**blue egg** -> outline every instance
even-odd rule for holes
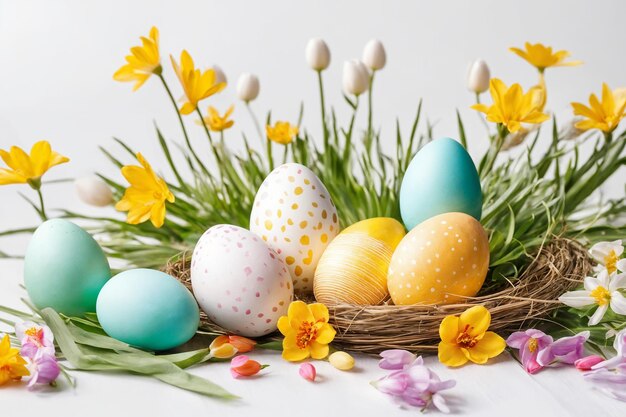
[[[62,219],[52,219],[41,224],[34,233],[28,246],[24,261],[24,283],[29,296],[34,305],[39,308],[51,307],[58,312],[70,316],[82,316],[85,312],[95,312],[98,294],[111,275],[107,258],[100,247],[91,235],[73,223]]]
[[[437,215],[450,212],[461,212],[480,220],[482,211],[482,195],[479,177],[475,166],[470,156],[460,143],[450,138],[443,138],[433,141],[425,146],[418,152],[410,163],[402,181],[400,193],[400,209],[402,218],[406,228],[410,230],[425,220]]]
[[[97,315],[100,323],[108,335],[135,347],[156,351],[174,348],[186,342],[194,336],[199,324],[199,308],[193,296],[185,286],[170,275],[156,270],[144,269],[135,269],[123,272],[113,277],[102,289],[97,301]]]

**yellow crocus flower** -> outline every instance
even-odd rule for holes
[[[211,131],[220,132],[229,128],[234,125],[234,121],[228,119],[232,114],[234,110],[234,105],[231,105],[224,114],[225,115],[221,116],[216,108],[212,106],[208,106],[208,115],[198,122],[200,124],[204,123]]]
[[[141,37],[142,45],[133,47],[130,50],[131,54],[125,57],[127,63],[120,68],[113,76],[114,80],[124,82],[136,82],[132,90],[135,91],[141,87],[148,79],[153,74],[161,74],[162,68],[160,61],[159,44],[159,33],[157,28],[153,26],[150,31],[149,38]]]
[[[52,167],[69,161],[69,159],[52,150],[49,142],[45,141],[39,141],[33,145],[29,155],[22,149],[16,146],[12,146],[9,151],[0,149],[0,156],[10,169],[0,168],[0,185],[28,183],[32,188],[39,189],[41,182],[41,177]]]
[[[302,361],[310,356],[314,359],[322,359],[328,356],[329,350],[328,344],[334,339],[336,332],[329,323],[329,313],[327,307],[323,304],[319,303],[307,304],[302,301],[294,301],[289,305],[288,316],[281,316],[278,322],[278,328],[284,336],[282,357],[286,360],[291,361]]]
[[[288,122],[281,121],[277,121],[274,126],[268,125],[266,127],[266,133],[269,140],[285,145],[291,143],[294,137],[298,134],[299,130],[297,126],[292,125]]]
[[[620,89],[612,91],[606,83],[603,82],[601,102],[595,94],[591,94],[589,98],[589,107],[581,103],[575,102],[571,103],[575,115],[582,116],[586,119],[576,122],[575,127],[582,130],[598,129],[606,133],[610,133],[616,129],[621,120],[626,114],[626,94],[624,94],[624,89]]]
[[[542,72],[548,67],[561,66],[576,66],[582,64],[582,61],[565,61],[566,58],[570,56],[570,52],[563,50],[553,52],[552,47],[546,46],[540,43],[532,44],[526,41],[524,50],[519,48],[513,47],[508,49],[522,58]]]
[[[460,366],[470,361],[479,364],[484,364],[491,358],[495,357],[504,351],[506,344],[505,340],[495,333],[487,330],[490,325],[491,317],[489,311],[483,306],[470,307],[459,316],[447,316],[442,320],[439,330],[441,341],[438,346],[438,357],[441,363],[453,367]]]
[[[212,69],[208,69],[203,72],[195,67],[193,59],[187,51],[183,49],[180,59],[180,66],[175,60],[173,56],[170,56],[173,67],[183,89],[187,101],[183,105],[180,110],[180,113],[186,115],[191,113],[198,108],[198,102],[223,90],[226,86],[226,82],[217,82],[215,71]]]
[[[521,86],[516,83],[508,87],[500,79],[494,78],[490,80],[490,93],[494,103],[490,106],[483,104],[474,104],[471,108],[483,113],[485,113],[488,121],[501,124],[507,127],[508,131],[512,133],[519,131],[522,127],[521,123],[537,124],[543,122],[550,117],[540,109],[542,98],[537,97],[538,90],[530,90],[526,93],[524,93]]]
[[[5,335],[0,341],[0,386],[10,381],[19,381],[22,377],[31,375],[26,366],[27,362],[19,355],[19,349],[11,348],[10,339],[8,335]]]
[[[155,174],[151,166],[145,159],[141,153],[137,153],[136,158],[142,166],[124,166],[121,170],[122,174],[131,185],[126,190],[122,199],[116,204],[115,208],[119,211],[128,211],[127,219],[127,223],[132,224],[138,224],[150,220],[154,226],[158,228],[162,226],[164,222],[166,211],[165,201],[172,203],[176,200],[164,180]]]

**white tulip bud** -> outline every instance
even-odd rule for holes
[[[237,94],[240,99],[246,103],[251,101],[257,98],[260,90],[260,85],[258,77],[252,74],[248,73],[243,73],[239,78],[237,86]]]
[[[473,92],[478,94],[487,91],[489,87],[490,77],[490,72],[485,60],[479,59],[470,64],[468,69],[467,82],[467,86],[469,90]]]
[[[318,38],[314,38],[309,40],[306,47],[306,60],[308,64],[313,70],[320,71],[324,70],[329,67],[331,56],[330,51],[326,43],[322,39]]]
[[[386,52],[384,47],[382,43],[378,40],[372,38],[366,45],[363,52],[363,56],[362,60],[365,65],[369,68],[374,71],[382,69],[386,63]]]
[[[93,206],[104,207],[113,204],[113,196],[111,188],[101,179],[94,175],[79,178],[74,181],[76,192],[80,199],[85,203]]]
[[[343,88],[345,93],[352,94],[357,96],[367,91],[369,83],[369,72],[363,63],[357,60],[352,60],[344,62],[343,75]]]
[[[227,78],[225,74],[221,68],[217,65],[213,65],[212,68],[215,74],[215,83],[218,84],[222,82],[227,83]]]

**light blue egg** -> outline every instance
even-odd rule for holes
[[[24,281],[29,297],[36,307],[41,308],[50,307],[59,312],[69,316],[81,316],[86,312],[95,312],[97,296],[103,286],[112,275],[105,254],[91,235],[73,223],[62,219],[53,219],[42,223],[33,235],[27,249],[24,262]]]
[[[462,212],[480,220],[482,211],[482,195],[479,177],[475,166],[470,156],[460,143],[450,138],[442,138],[433,141],[425,146],[418,152],[410,163],[402,181],[400,193],[400,209],[402,218],[406,227],[409,231],[423,221],[440,214],[451,212]]]
[[[135,269],[123,272],[111,278],[102,289],[97,301],[97,315],[100,323],[108,335],[136,347],[156,351],[174,348],[186,342],[194,336],[199,324],[199,308],[193,296],[184,285],[168,274],[156,270],[144,269]]]

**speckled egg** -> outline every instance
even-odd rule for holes
[[[314,275],[319,259],[330,242],[339,232],[339,222],[336,209],[326,188],[312,171],[300,164],[288,163],[274,169],[263,182],[256,195],[250,219],[250,230],[260,236],[283,258],[291,274],[296,294],[303,295],[312,292]]]
[[[320,259],[315,275],[314,284],[314,292],[316,300],[326,304],[346,303],[364,305],[378,305],[388,297],[387,282],[388,269],[394,250],[405,235],[405,228],[395,219],[382,217],[363,220],[352,225],[342,231],[330,244]]]
[[[293,285],[288,269],[281,257],[259,237],[246,229],[230,225],[216,225],[207,230],[199,240],[193,252],[191,268],[191,277],[193,292],[201,308],[213,322],[236,334],[252,337],[262,336],[276,330],[279,317],[287,314],[287,310],[293,296]]]
[[[483,285],[489,267],[489,244],[486,232],[477,220],[465,213],[446,213],[431,218],[421,223],[407,234],[399,244],[392,257],[387,282],[391,298],[396,305],[426,304],[446,304],[463,301],[467,297],[475,296]]]

